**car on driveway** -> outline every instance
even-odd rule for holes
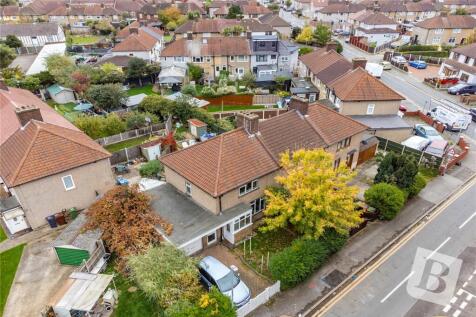
[[[427,67],[427,63],[424,61],[418,60],[408,61],[408,65],[417,69],[426,69]]]
[[[436,129],[428,125],[424,124],[416,124],[414,129],[415,131],[415,135],[431,140],[431,141],[444,140],[444,138],[440,135]]]
[[[393,56],[391,59],[392,62],[399,64],[405,63],[408,61],[404,58],[406,57],[400,56]]]
[[[476,123],[476,107],[470,109],[470,114],[472,117],[472,121],[475,121]]]
[[[383,66],[383,70],[391,70],[392,68],[392,66],[390,62],[386,61],[381,61],[383,62],[379,62],[381,63],[379,64]]]
[[[476,94],[476,84],[472,84],[460,83],[462,84],[458,84],[449,88],[448,89],[448,93],[453,95],[470,94]]]
[[[201,283],[209,290],[214,286],[217,287],[220,292],[230,297],[233,303],[236,307],[240,307],[248,303],[251,297],[251,292],[247,285],[241,280],[237,271],[237,267],[233,270],[225,265],[217,259],[211,256],[206,256],[200,261],[198,265]]]

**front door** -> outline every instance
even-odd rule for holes
[[[232,228],[233,222],[231,222],[227,224],[223,227],[223,237],[232,244],[234,244],[234,235],[232,231]]]
[[[354,152],[351,153],[350,152],[347,156],[347,160],[346,163],[347,167],[352,168],[352,165],[354,156]]]

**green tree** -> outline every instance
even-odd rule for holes
[[[195,97],[197,94],[196,86],[194,85],[188,84],[183,86],[182,87],[181,92],[184,94],[189,95]]]
[[[149,124],[151,123],[153,124],[158,123],[159,120],[157,116],[154,114],[146,112],[132,111],[133,112],[128,112],[125,117],[126,124],[128,129],[131,130],[140,128],[145,127]]]
[[[245,32],[245,30],[243,26],[241,25],[236,25],[229,27],[225,27],[222,32],[224,36],[238,36]]]
[[[235,19],[242,15],[243,14],[240,6],[233,4],[229,7],[228,12],[228,13],[226,17],[228,19]]]
[[[374,183],[379,183],[383,182],[397,185],[400,189],[408,189],[415,182],[415,178],[418,172],[418,166],[415,158],[411,155],[404,154],[402,155],[390,152],[385,155],[378,168],[377,173],[374,179]]]
[[[315,50],[311,47],[301,47],[299,50],[299,56],[307,54],[312,52]]]
[[[53,76],[47,71],[42,71],[42,72],[32,75],[34,77],[38,78],[40,82],[40,86],[44,88],[54,84],[55,81]]]
[[[203,76],[204,72],[203,68],[199,66],[192,63],[188,63],[188,69],[189,75],[191,79],[192,80],[198,83],[199,82],[200,82]]]
[[[17,1],[15,0],[0,0],[0,6],[4,6],[15,5],[17,4]]]
[[[193,304],[186,300],[181,300],[165,310],[164,315],[166,317],[236,317],[237,315],[236,311],[229,297],[220,292],[217,288],[213,287],[210,292],[202,294],[199,300]]]
[[[276,76],[275,79],[276,84],[278,89],[283,91],[286,81],[290,80],[290,78],[285,76]]]
[[[256,84],[256,78],[254,74],[250,71],[249,71],[245,73],[240,80],[242,84],[248,88],[254,88]]]
[[[286,0],[285,4],[288,9],[292,4],[292,1],[290,0]]]
[[[133,255],[128,258],[128,265],[131,272],[131,276],[142,290],[149,298],[158,302],[161,307],[165,308],[169,307],[182,300],[187,300],[194,303],[199,298],[202,291],[202,287],[199,283],[198,274],[195,259],[187,256],[180,250],[170,245],[161,245],[163,246],[149,248],[144,254]]]
[[[135,79],[139,80],[140,87],[141,85],[142,87],[142,79],[144,76],[146,72],[146,68],[147,64],[143,59],[134,57],[129,60],[127,70],[127,77],[131,79]]]
[[[313,36],[317,44],[322,47],[326,45],[326,43],[330,41],[331,39],[331,31],[329,27],[323,24],[318,24],[315,29],[314,32]]]
[[[88,135],[91,139],[96,139],[107,136],[103,132],[103,123],[104,119],[100,116],[90,116],[83,115],[76,117],[74,122],[75,126]]]
[[[164,121],[170,113],[173,103],[172,101],[161,96],[153,94],[145,97],[139,105],[139,110],[142,111],[151,113],[161,117]]]
[[[278,4],[274,3],[272,3],[267,6],[269,10],[273,11],[275,13],[279,12],[280,8]]]
[[[7,35],[5,40],[4,43],[6,45],[12,48],[18,48],[23,46],[22,42],[14,35]]]
[[[296,38],[296,40],[298,43],[302,43],[307,45],[313,42],[313,30],[311,26],[308,26],[304,27]]]
[[[105,136],[109,136],[118,134],[123,132],[126,131],[126,123],[115,113],[111,113],[104,117],[103,116],[103,120],[102,131]]]
[[[339,234],[344,234],[361,223],[360,212],[356,209],[355,198],[358,191],[356,187],[347,185],[355,175],[348,167],[342,164],[335,169],[333,155],[321,149],[306,150],[301,149],[292,153],[286,152],[281,155],[280,164],[284,173],[275,177],[276,182],[283,187],[284,191],[265,190],[267,201],[267,206],[264,212],[265,213],[263,232],[287,227],[290,223],[303,237],[316,239],[320,237],[327,228],[334,228]]]
[[[454,14],[457,15],[467,15],[470,13],[464,8],[458,8],[456,9]]]
[[[157,173],[162,172],[163,170],[163,166],[159,160],[150,160],[149,162],[145,163],[139,168],[139,172],[142,177],[156,177]]]
[[[127,93],[122,89],[122,85],[118,84],[106,84],[102,85],[94,85],[90,86],[86,93],[87,99],[91,101],[95,106],[105,110],[117,109],[127,101]]]
[[[34,92],[38,91],[41,85],[40,86],[40,81],[37,77],[31,76],[26,76],[19,84],[20,88],[26,89],[30,91]]]
[[[15,50],[4,44],[0,44],[0,69],[3,69],[9,66],[11,63],[16,57],[16,55]]]
[[[61,85],[68,87],[72,87],[73,81],[71,75],[77,68],[75,64],[71,58],[63,55],[58,54],[54,54],[46,57],[46,66],[49,73],[54,77],[56,82]]]
[[[100,66],[100,68],[103,74],[102,79],[101,78],[102,83],[120,83],[124,82],[125,77],[123,72],[122,69],[114,64],[110,63],[106,63]]]
[[[111,34],[114,30],[114,28],[108,20],[104,19],[101,20],[96,22],[94,26],[96,30],[98,30],[101,35],[107,35]]]
[[[394,218],[397,214],[403,207],[405,202],[405,195],[399,188],[394,185],[389,184],[385,183],[379,183],[371,186],[364,194],[365,200],[368,205],[376,209],[380,214],[380,218],[386,220],[390,220]]]

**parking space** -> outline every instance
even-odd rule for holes
[[[410,74],[418,79],[423,82],[424,78],[431,77],[437,77],[440,66],[438,65],[428,65],[426,69],[417,69],[413,67],[408,66],[409,72]]]
[[[244,283],[250,288],[253,297],[254,297],[263,291],[267,287],[271,285],[271,283],[262,277],[257,274],[240,260],[240,258],[229,249],[223,245],[219,244],[218,245],[208,248],[201,252],[197,257],[202,258],[206,256],[212,256],[219,260],[227,266],[235,265],[238,269],[239,274]]]

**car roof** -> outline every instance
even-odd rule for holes
[[[424,129],[427,130],[436,130],[436,129],[426,124],[416,124],[415,127],[419,127]]]
[[[221,262],[217,259],[211,256],[207,256],[201,260],[199,264],[200,267],[204,269],[208,273],[216,280],[218,280],[223,277],[231,271],[231,269],[226,266]]]
[[[435,140],[431,142],[429,146],[432,148],[445,149],[448,143],[446,140]]]
[[[418,136],[413,136],[400,143],[403,145],[408,146],[412,148],[419,146],[422,144],[429,144],[431,141],[425,138]]]

